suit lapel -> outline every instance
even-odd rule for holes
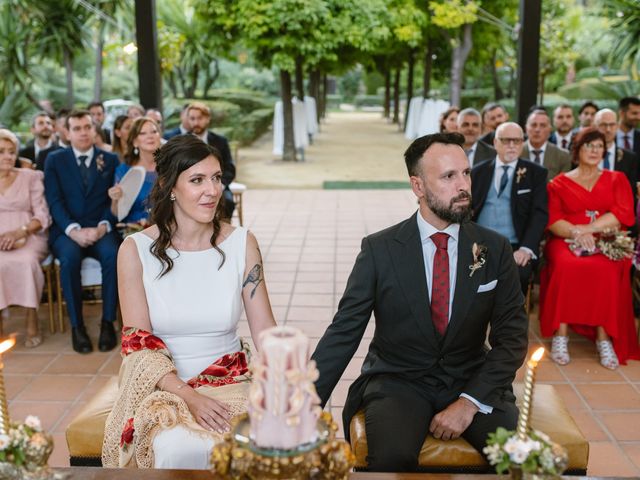
[[[82,177],[80,173],[80,168],[78,162],[72,149],[69,149],[68,153],[66,157],[68,165],[67,170],[70,176],[73,177],[79,188],[84,192],[84,187]]]
[[[468,223],[461,224],[459,238],[456,283],[449,324],[444,338],[443,351],[447,347],[450,342],[456,337],[456,333],[464,323],[468,312],[473,302],[482,277],[479,271],[471,276],[469,266],[473,264],[473,255],[472,250],[475,234],[472,224]]]
[[[427,286],[422,245],[417,224],[416,213],[405,222],[394,239],[389,242],[389,248],[397,279],[408,303],[419,330],[436,349],[438,348],[435,329],[432,322],[430,312],[430,303]]]
[[[490,161],[484,162],[478,167],[476,179],[477,187],[475,194],[478,197],[474,213],[474,216],[477,218],[486,200],[489,190],[492,186],[493,182],[493,175],[495,168],[495,159]]]

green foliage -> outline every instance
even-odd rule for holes
[[[640,6],[637,0],[602,0],[604,14],[610,18],[611,27],[615,32],[613,39],[613,47],[611,50],[611,59],[621,61],[631,69],[635,77],[638,78],[640,67]]]
[[[439,1],[429,1],[429,8],[432,12],[432,20],[433,24],[441,28],[448,29],[456,29],[465,24],[473,23],[477,20],[478,2],[474,1],[456,0],[441,0]]]

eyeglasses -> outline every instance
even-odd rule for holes
[[[591,151],[598,150],[604,150],[605,148],[605,146],[601,143],[585,143],[584,146],[584,148]]]
[[[597,126],[598,128],[609,129],[615,128],[617,125],[618,124],[614,122],[612,123],[599,123]]]
[[[505,146],[510,144],[519,145],[523,143],[523,138],[501,138],[501,137],[497,139]]]

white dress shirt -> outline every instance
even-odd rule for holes
[[[50,148],[53,144],[53,140],[50,138],[47,143],[43,148],[39,146],[37,141],[34,141],[34,159],[37,159],[38,155],[39,155],[40,151]]]
[[[477,150],[478,142],[476,141],[467,151],[467,155],[469,162],[470,166],[473,167],[475,159],[475,155]]]
[[[557,130],[555,133],[557,142],[556,145],[557,147],[566,151],[569,151],[569,146],[571,143],[571,136],[572,138],[571,130],[566,136],[562,136]],[[562,148],[562,141],[566,139],[566,148]]]
[[[615,142],[610,146],[608,147],[606,151],[610,155],[608,156],[609,164],[609,170],[615,170],[616,150],[616,146]],[[599,169],[604,170],[604,157],[603,158],[598,165]],[[605,155],[604,155],[606,158],[606,152]]]
[[[497,193],[499,191],[499,187],[502,177],[505,173],[503,167],[504,166],[508,167],[507,173],[509,181],[512,179],[515,172],[515,167],[517,163],[517,159],[509,163],[505,163],[498,157],[496,157],[495,165],[494,170],[494,187]]]
[[[628,139],[630,147],[629,149],[633,151],[634,149],[634,137],[635,129],[631,129],[628,133],[624,133],[619,127],[616,133],[616,143],[619,148],[624,148],[624,137],[628,135]]]
[[[449,264],[449,316],[448,320],[450,320],[455,289],[457,268],[458,253],[458,247],[460,224],[451,224],[441,231],[430,224],[423,218],[419,211],[417,217],[418,228],[421,240],[429,298],[432,296],[433,270],[433,264],[435,253],[437,249],[434,243],[430,237],[435,233],[442,232],[449,235],[447,249]],[[481,413],[487,414],[492,412],[493,407],[485,405],[465,393],[461,393],[460,397],[464,397],[476,405]]]

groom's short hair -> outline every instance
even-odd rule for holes
[[[405,161],[409,175],[414,176],[418,176],[418,163],[428,148],[435,143],[446,144],[452,144],[459,145],[462,149],[465,140],[463,135],[457,132],[448,132],[444,133],[436,133],[423,136],[415,140],[407,149],[404,154]]]

